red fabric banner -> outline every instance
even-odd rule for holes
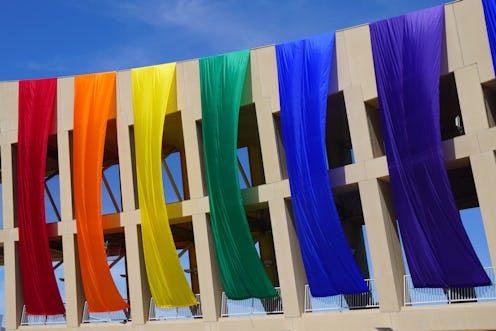
[[[44,79],[40,80],[19,81],[18,128],[17,179],[17,197],[19,240],[19,249],[21,273],[24,301],[27,313],[35,315],[51,315],[64,314],[65,310],[55,278],[48,243],[48,235],[46,227],[44,196],[44,187],[48,138],[55,110],[57,79]]]

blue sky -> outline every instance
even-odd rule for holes
[[[298,0],[275,1],[265,0],[242,1],[238,0],[146,0],[88,0],[84,1],[66,0],[39,1],[28,0],[24,1],[2,1],[0,13],[0,37],[2,50],[0,54],[0,81],[35,78],[64,76],[85,73],[117,70],[208,56],[230,51],[272,44],[352,26],[440,4],[441,0],[419,0],[415,1],[397,0],[312,1]]]
[[[2,1],[0,9],[0,38],[1,42],[0,63],[0,81],[73,75],[77,74],[118,70],[201,57],[237,50],[278,43],[373,21],[444,3],[440,0],[419,0],[415,1],[399,0],[310,1],[300,0],[273,1],[265,0],[240,1],[230,0],[172,0],[168,1],[150,0],[145,1],[129,0],[89,0],[83,1],[67,0],[29,1]],[[490,263],[478,209],[463,212],[464,223],[484,265]],[[3,284],[3,266],[0,270],[0,314],[4,313]],[[172,189],[166,185],[166,197],[172,197]],[[123,267],[119,265],[116,269],[120,274]]]

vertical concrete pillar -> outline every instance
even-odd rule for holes
[[[72,153],[71,136],[70,132],[73,130],[74,96],[74,78],[69,77],[57,79],[57,138],[58,156],[59,178],[60,192],[64,194],[60,194],[61,218],[63,222],[70,222],[74,220],[74,215],[72,182]]]
[[[60,193],[61,219],[60,229],[62,229],[62,239],[64,270],[64,279],[67,326],[73,328],[77,327],[81,324],[85,298],[83,286],[80,272],[77,246],[76,225],[74,218],[72,167],[72,150],[71,133],[73,129],[74,105],[74,77],[67,77],[65,78],[59,78],[57,84],[57,136],[58,158]]]
[[[485,82],[495,77],[494,72],[485,23],[485,19],[481,0],[465,0],[463,1],[458,1],[452,4],[456,22],[457,36],[462,54],[463,64],[467,66],[477,63],[480,78],[480,82]]]
[[[443,40],[443,56],[441,60],[441,75],[446,74],[455,70],[463,66],[463,59],[461,47],[460,42],[458,35],[457,23],[453,4],[446,4],[445,7],[445,36]]]
[[[121,187],[126,188],[122,190],[122,200],[123,212],[121,215],[121,222],[124,226],[124,233],[126,245],[126,263],[129,268],[127,271],[127,284],[132,323],[139,326],[144,325],[148,318],[149,306],[151,295],[148,283],[144,259],[140,225],[139,224],[138,200],[134,169],[135,169],[134,150],[134,142],[131,136],[131,131],[130,127],[134,124],[134,119],[132,99],[132,79],[130,70],[117,72],[116,81],[116,86],[117,114],[116,118],[119,164]]]
[[[137,189],[134,184],[133,175],[134,166],[131,151],[134,147],[130,138],[130,133],[129,128],[134,122],[132,103],[132,93],[131,70],[118,72],[116,77],[117,103],[117,114],[116,118],[119,164],[119,168],[121,187],[126,189],[121,190],[123,212],[134,211],[137,207],[135,204],[137,197],[135,196]]]
[[[203,320],[207,322],[212,322],[217,320],[220,315],[222,287],[215,252],[214,242],[210,227],[210,221],[206,214],[194,214],[192,218],[196,252],[199,283],[201,296]]]
[[[188,178],[190,200],[203,198],[206,194],[206,186],[202,171],[202,162],[203,150],[201,133],[198,129],[198,123],[201,119],[201,109],[200,76],[198,60],[178,63],[177,68],[178,108],[181,112],[181,117],[184,141],[184,154]],[[222,287],[216,259],[214,243],[208,216],[204,213],[197,213],[193,212],[192,219],[198,275],[198,283],[201,296],[203,319],[207,323],[216,321],[220,315]]]
[[[281,172],[279,167],[274,165],[279,165],[276,133],[275,128],[273,113],[280,109],[277,74],[277,67],[274,46],[269,46],[256,49],[251,51],[251,71],[253,100],[255,103],[258,129],[262,156],[265,179],[265,183],[273,183],[281,180]]]
[[[189,192],[190,199],[197,199],[205,196],[205,183],[202,174],[202,158],[203,152],[201,144],[202,139],[197,129],[197,120],[201,120],[201,103],[200,88],[199,67],[198,60],[178,63],[177,68],[177,77],[178,99],[177,97],[178,108],[181,112],[181,119],[183,131],[184,143],[184,157],[188,176]]]
[[[335,38],[335,50],[334,63],[332,63],[331,71],[333,75],[330,81],[331,85],[329,87],[329,93],[335,93],[348,87],[352,85],[351,81],[351,77],[349,60],[347,47],[346,43],[345,34],[346,30],[336,31]]]
[[[18,238],[18,233],[15,227],[14,196],[14,174],[12,162],[12,144],[1,144],[2,194],[3,218],[3,227],[7,234],[4,244],[4,275],[5,297],[5,321],[6,329],[13,330],[19,328],[23,304],[23,300],[19,260],[19,255],[17,242]]]
[[[197,125],[192,112],[187,110],[181,110],[181,119],[183,128],[184,142],[184,151],[185,165],[188,178],[189,194],[190,199],[197,199],[203,197],[205,192],[205,184],[202,172],[202,156],[203,150],[200,143],[202,138],[197,130]]]
[[[11,133],[17,131],[18,127],[18,81],[11,81],[9,82],[0,82],[0,104],[1,108],[0,115],[0,134],[6,134]]]
[[[80,271],[76,235],[74,234],[75,228],[75,224],[74,221],[72,230],[62,235],[63,254],[64,264],[64,282],[65,290],[66,312],[67,327],[78,327],[82,321],[82,315],[85,301],[84,292]]]
[[[496,204],[494,200],[494,191],[496,187],[496,156],[494,151],[490,151],[484,153],[470,156],[470,160],[475,184],[481,213],[492,263],[493,266],[496,266],[496,236],[493,234],[496,234]]]
[[[269,208],[277,266],[279,273],[279,281],[281,289],[281,295],[283,302],[284,315],[287,317],[297,317],[301,315],[304,309],[304,289],[307,282],[306,277],[295,228],[292,218],[292,212],[286,204],[285,200],[281,196],[269,201]]]
[[[74,218],[74,212],[72,194],[73,196],[72,187],[72,172],[71,168],[72,164],[72,149],[70,145],[70,135],[68,130],[59,130],[57,134],[58,162],[59,172],[59,177],[60,193],[64,192],[60,196],[61,220],[64,222],[72,222]]]
[[[344,46],[346,50],[347,62],[349,65],[350,82],[351,86],[361,86],[363,99],[367,101],[377,97],[377,92],[371,42],[369,25],[363,25],[353,28],[344,30],[344,38],[339,42],[344,42]],[[342,90],[345,86],[340,83],[339,85]]]
[[[464,130],[466,134],[471,134],[489,127],[482,88],[480,82],[478,70],[476,64],[475,64],[455,70],[454,72],[461,113],[463,118]]]
[[[376,179],[371,179],[363,182],[359,182],[359,188],[367,234],[375,281],[378,294],[380,308],[382,312],[398,312],[403,304],[403,282],[404,268],[399,237],[396,225],[396,218],[389,184],[379,181]]]
[[[126,261],[128,266],[127,275],[129,299],[131,310],[131,316],[133,325],[144,325],[148,318],[149,310],[149,306],[151,295],[148,283],[144,259],[140,225],[137,224],[138,213],[123,214],[125,221],[124,232],[126,244]]]
[[[370,129],[368,123],[366,108],[363,98],[361,88],[356,86],[352,86],[344,89],[343,91],[349,127],[355,161],[356,163],[372,159],[374,156],[371,141]]]
[[[13,175],[14,173],[12,163],[12,144],[1,144],[1,160],[2,192],[3,221],[3,229],[13,229],[15,226],[14,203],[14,182]]]
[[[4,243],[4,277],[5,293],[5,316],[6,314],[5,325],[7,330],[14,330],[18,328],[20,323],[23,305],[23,298],[20,274],[20,268],[18,246],[16,239],[9,236],[9,240]],[[10,231],[12,235],[14,231]]]

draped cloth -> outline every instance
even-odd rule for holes
[[[444,18],[444,5],[370,24],[373,54],[383,132],[393,198],[406,257],[415,287],[469,287],[491,284],[475,252],[463,227],[459,213],[453,197],[444,162],[440,130],[439,87],[441,52]]]
[[[73,154],[74,198],[77,228],[77,238],[80,266],[86,299],[91,312],[105,312],[122,310],[129,307],[121,296],[112,278],[108,264],[104,243],[102,220],[101,191],[103,159],[107,122],[109,115],[116,110],[116,93],[115,72],[75,76]]]
[[[483,5],[486,24],[487,34],[488,32],[488,37],[492,58],[493,63],[493,67],[496,73],[496,0],[482,0]]]
[[[51,315],[64,314],[65,310],[56,281],[49,249],[45,215],[44,192],[48,138],[53,122],[56,104],[57,79],[45,79],[39,80],[19,81],[17,176],[17,196],[20,264],[23,295],[27,313],[35,315]]]
[[[325,138],[327,99],[331,64],[334,51],[334,33],[277,45],[276,48],[281,114],[282,133],[297,233],[307,277],[312,295],[317,297],[366,292],[368,289],[353,257],[340,222],[333,198],[327,164]]]
[[[132,83],[134,118],[134,130],[136,157],[137,180],[145,263],[148,281],[155,304],[160,307],[179,307],[196,305],[196,299],[187,281],[178,257],[170,227],[165,203],[163,187],[161,178],[162,140],[166,113],[177,111],[176,94],[176,63],[166,64],[136,69],[132,69]]]
[[[227,296],[232,299],[244,299],[252,297],[263,298],[273,297],[277,295],[275,290],[269,279],[255,248],[249,228],[240,193],[237,169],[237,139],[240,102],[249,59],[249,50],[200,59],[200,77],[201,85],[203,141],[210,209],[210,217],[216,252],[223,287]]]

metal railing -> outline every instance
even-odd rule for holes
[[[438,304],[448,304],[464,302],[477,302],[496,301],[496,284],[495,280],[494,269],[488,266],[485,270],[492,283],[492,285],[469,288],[415,288],[410,275],[404,275],[404,306],[416,306]]]
[[[193,306],[188,307],[172,308],[161,308],[156,306],[153,298],[150,299],[149,314],[149,321],[169,320],[190,319],[202,318],[202,312],[201,305],[200,294],[196,294],[197,304]]]
[[[128,310],[123,310],[108,312],[90,312],[87,302],[85,301],[83,312],[82,321],[84,323],[124,323],[130,321],[129,314]]]
[[[378,308],[379,306],[375,283],[374,279],[365,279],[366,283],[370,291],[356,294],[339,295],[324,297],[313,297],[311,294],[309,285],[305,285],[305,301],[304,310],[306,313],[315,312],[342,311],[346,310]]]
[[[26,306],[24,305],[22,310],[21,321],[21,326],[28,326],[49,325],[53,325],[66,324],[66,318],[65,314],[55,315],[34,315],[26,313]]]
[[[223,291],[222,295],[221,317],[247,316],[260,315],[283,314],[283,306],[282,299],[280,295],[280,288],[276,286],[276,289],[278,296],[273,298],[261,299],[253,298],[242,300],[233,300],[228,298]]]

